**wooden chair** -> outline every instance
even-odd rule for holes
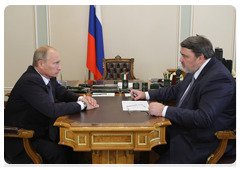
[[[236,159],[236,155],[234,156],[223,156],[225,152],[227,145],[229,139],[236,139],[236,129],[235,129],[232,131],[228,130],[224,131],[219,131],[215,133],[215,135],[220,141],[220,143],[218,147],[213,154],[210,155],[207,160],[207,164],[215,164],[219,163],[228,164],[234,163]]]
[[[134,58],[128,59],[122,59],[118,54],[115,58],[109,59],[105,59],[105,58],[101,61],[103,61],[103,67],[104,71],[102,79],[105,80],[122,80],[122,73],[128,73],[128,80],[131,80],[136,79],[133,72],[134,66]]]
[[[8,137],[21,138],[23,139],[23,143],[25,150],[28,155],[32,160],[34,164],[42,164],[43,162],[42,158],[34,149],[31,144],[29,140],[29,138],[32,138],[34,134],[34,131],[32,130],[21,129],[17,127],[5,126],[4,127],[4,137]],[[11,163],[10,161],[6,161],[7,163]],[[7,159],[6,157],[5,160]]]

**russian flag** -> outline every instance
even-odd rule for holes
[[[102,31],[101,12],[100,5],[95,5],[97,6],[91,5],[90,4],[89,21],[88,40],[87,59],[87,67],[94,75],[94,79],[97,80],[102,78],[103,74],[103,65],[102,60],[104,57],[104,53],[103,38]]]

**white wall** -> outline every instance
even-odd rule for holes
[[[235,14],[236,10],[235,7],[229,5],[229,6],[216,5],[214,6],[194,6],[193,13],[193,35],[199,34],[200,35],[204,35],[211,40],[214,50],[216,46],[217,47],[223,48],[223,58],[231,60],[235,61],[234,60],[234,54],[235,32]]]
[[[146,79],[150,77],[162,77],[162,73],[169,68],[177,68],[177,56],[179,52],[179,32],[180,6],[162,6],[157,5],[153,6],[149,5],[133,6],[114,6],[109,5],[105,6],[101,6],[102,13],[103,33],[105,54],[105,58],[113,58],[117,55],[127,58],[135,58],[135,67],[134,72],[136,77],[142,79]],[[88,28],[89,6],[84,6],[49,6],[49,31],[50,45],[56,48],[59,52],[62,60],[61,65],[63,69],[63,79],[69,80],[80,79],[84,79],[84,73],[86,69],[87,43]],[[4,13],[4,87],[13,87],[16,81],[32,62],[32,58],[36,43],[35,33],[34,6],[7,6]],[[223,48],[224,57],[228,59],[233,59],[233,46],[235,42],[235,9],[231,6],[193,6],[192,20],[192,25],[193,35],[197,34],[204,35],[212,41],[214,47],[218,46]]]
[[[19,78],[22,74],[32,62],[33,54],[35,50],[35,38],[34,15],[34,6],[17,6],[7,6],[4,11],[4,87],[13,87],[15,83]]]
[[[86,71],[86,65],[88,34],[88,30],[89,6],[50,6],[50,45],[57,49],[59,53],[61,58],[62,74],[62,78],[66,80],[77,80],[84,79],[84,74]],[[60,80],[60,75],[58,77]]]

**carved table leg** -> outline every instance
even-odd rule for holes
[[[132,150],[128,151],[130,150],[125,151],[123,150],[103,150],[101,151],[92,151],[92,163],[95,164],[134,164],[134,154]]]

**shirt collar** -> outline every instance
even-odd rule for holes
[[[51,80],[49,79],[48,79],[39,73],[37,69],[34,67],[34,68],[37,72],[42,78],[46,86],[49,82]]]
[[[195,81],[197,79],[203,69],[206,65],[211,59],[212,58],[210,58],[206,60],[202,65],[194,74]]]

